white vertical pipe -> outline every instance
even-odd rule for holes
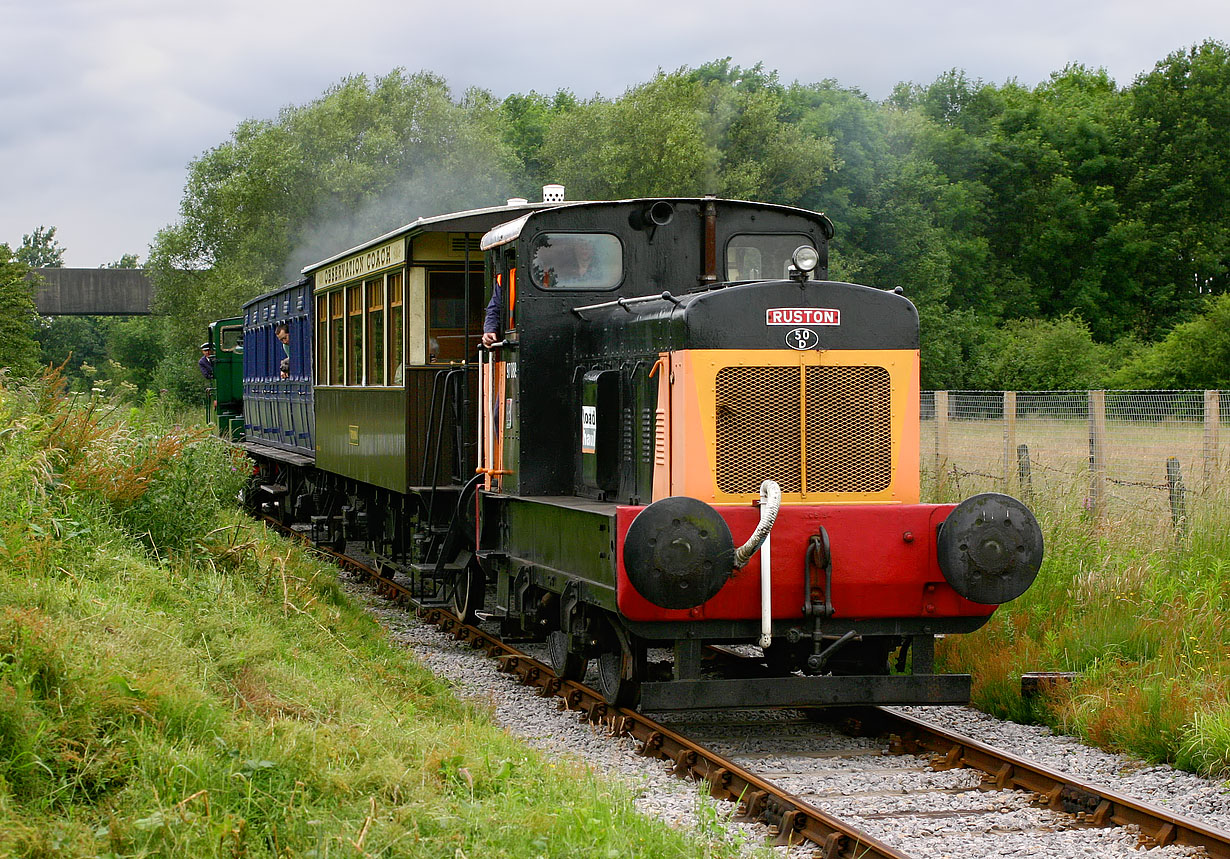
[[[761,606],[761,632],[759,644],[761,648],[769,648],[772,642],[771,570],[770,534],[766,533],[760,548],[760,584]],[[763,483],[760,492],[760,498],[762,506],[768,504],[768,494]]]
[[[476,448],[479,461],[478,465],[480,469],[486,467],[485,456],[483,427],[485,418],[485,385],[486,375],[484,349],[478,349],[479,387]]]

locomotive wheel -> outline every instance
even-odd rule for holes
[[[453,589],[452,604],[455,612],[464,623],[473,624],[477,619],[477,612],[483,608],[486,582],[484,572],[472,558],[458,575]]]
[[[548,658],[552,669],[560,678],[577,681],[582,680],[586,672],[589,661],[583,654],[569,648],[569,636],[564,632],[557,630],[552,632],[547,636]]]
[[[627,633],[613,624],[609,624],[609,636],[604,650],[599,654],[597,662],[597,688],[609,705],[620,707],[635,707],[639,701],[640,685],[646,669],[646,655],[644,645],[636,641],[632,641]]]

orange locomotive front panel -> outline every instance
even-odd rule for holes
[[[669,371],[658,373],[657,446],[653,491],[654,500],[682,494],[714,504],[745,503],[754,497],[763,478],[773,479],[781,486],[783,503],[917,503],[919,499],[919,399],[917,350],[684,350],[661,355],[658,363]]]
[[[807,554],[813,538],[825,530],[830,538],[832,618],[838,619],[986,617],[996,608],[962,598],[946,580],[937,560],[936,532],[956,505],[907,505],[789,505],[782,508],[772,529],[771,598],[774,620],[802,620],[809,588],[813,601],[824,601],[825,571],[813,564],[809,574]],[[644,507],[622,506],[617,511],[618,580],[617,601],[620,612],[632,621],[753,620],[760,616],[761,551],[756,553],[745,566],[734,571],[713,597],[690,609],[669,609],[654,604],[634,587],[624,566],[625,539],[630,525]],[[755,506],[717,506],[717,512],[727,524],[736,544],[744,542],[756,527],[761,513]]]

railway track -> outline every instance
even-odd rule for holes
[[[739,820],[763,823],[776,844],[799,848],[789,855],[830,857],[993,856],[1129,855],[1137,847],[1163,847],[1166,854],[1230,859],[1230,833],[1031,762],[898,711],[879,708],[844,710],[816,721],[804,714],[765,713],[749,720],[744,714],[676,713],[657,720],[633,711],[613,708],[588,686],[556,677],[546,664],[478,626],[467,626],[443,606],[411,605],[409,588],[351,557],[333,555],[339,562],[369,582],[381,597],[401,604],[461,644],[483,651],[505,671],[593,726],[605,726],[613,736],[633,739],[642,757],[664,760],[676,776],[704,781],[712,797],[737,803]]]

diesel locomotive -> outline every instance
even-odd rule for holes
[[[957,505],[919,503],[919,327],[916,309],[900,292],[828,280],[828,245],[834,229],[825,215],[784,206],[706,197],[602,202],[527,201],[423,219],[305,268],[302,279],[247,303],[242,317],[213,326],[220,356],[242,361],[242,415],[227,424],[257,464],[250,502],[330,544],[359,543],[385,572],[405,578],[421,601],[449,603],[463,616],[499,623],[505,636],[545,640],[553,668],[568,679],[589,676],[609,702],[650,710],[967,702],[970,676],[934,673],[935,636],[970,632],[1031,585],[1042,560],[1042,533],[1028,508],[1006,495],[980,494]],[[482,345],[484,313],[499,323],[491,346]]]

